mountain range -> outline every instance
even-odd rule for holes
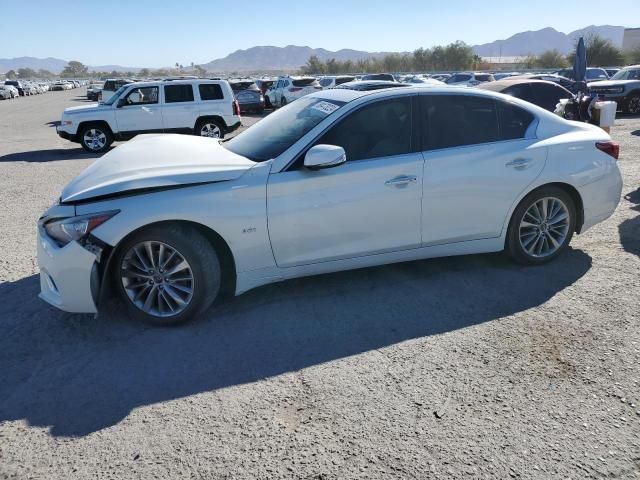
[[[312,54],[323,60],[334,58],[341,61],[348,60],[356,61],[360,59],[380,57],[392,52],[371,52],[348,49],[333,51],[305,46],[289,45],[285,47],[267,46],[258,46],[234,52],[223,58],[213,60],[202,65],[207,71],[215,73],[261,71],[291,71],[299,69]],[[531,54],[539,54],[546,50],[556,49],[565,54],[570,52],[581,35],[597,34],[608,39],[617,47],[621,47],[625,27],[605,25],[598,26],[592,25],[566,34],[549,27],[535,31],[520,32],[506,39],[473,46],[474,53],[484,57],[513,56],[525,56]],[[0,72],[21,68],[44,69],[57,73],[62,71],[67,61],[55,58],[18,57],[20,58],[0,59]],[[117,65],[104,65],[100,66],[89,66],[89,70],[102,71],[139,71],[141,67],[125,67]]]

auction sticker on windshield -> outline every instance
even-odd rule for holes
[[[339,106],[329,102],[325,101],[321,101],[310,107],[312,108],[320,111],[328,115],[334,111],[339,108]]]

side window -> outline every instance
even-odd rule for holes
[[[423,126],[426,130],[423,140],[423,150],[430,150],[493,142],[500,140],[500,131],[495,103],[493,99],[470,95],[421,95]]]
[[[164,85],[165,103],[194,102],[193,86],[189,84],[184,85]]]
[[[396,99],[381,101],[365,106],[350,114],[321,137],[317,144],[327,144],[340,146],[345,149],[347,161],[352,161],[411,153],[411,97],[405,97]]]
[[[203,101],[212,100],[222,100],[224,97],[220,84],[200,84],[198,88],[199,88],[200,97]]]
[[[515,105],[497,100],[499,114],[502,140],[510,140],[524,138],[528,128],[534,119],[533,115],[527,111]]]
[[[130,91],[125,98],[125,105],[135,105],[154,104],[158,104],[158,87],[142,87],[140,88],[135,88]]]
[[[531,85],[535,93],[534,97],[536,101],[534,103],[539,106],[548,110],[553,111],[561,98],[570,98],[565,93],[563,89],[553,85],[541,84]]]
[[[522,99],[529,101],[531,101],[533,97],[529,84],[517,84],[513,85],[504,91],[503,93]]]

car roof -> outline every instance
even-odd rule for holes
[[[478,85],[477,88],[499,92],[506,88],[510,86],[521,84],[547,84],[555,86],[558,86],[558,84],[554,82],[544,80],[527,78],[521,79],[503,79]]]

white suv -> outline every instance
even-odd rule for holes
[[[312,77],[304,77],[282,76],[271,86],[265,95],[268,99],[271,105],[275,107],[279,106],[283,106],[299,98],[323,89],[318,82],[316,78]]]
[[[71,141],[80,143],[85,150],[95,153],[105,152],[114,140],[126,140],[143,133],[184,133],[217,138],[223,138],[225,134],[233,131],[239,127],[241,123],[239,107],[228,81],[198,79],[191,80],[144,82],[133,83],[122,86],[104,103],[65,109],[57,132],[59,136]]]

